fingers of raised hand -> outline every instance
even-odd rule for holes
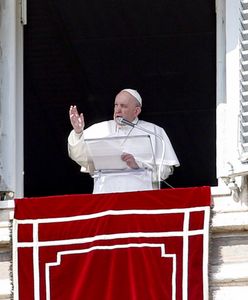
[[[82,131],[84,127],[84,117],[82,113],[79,115],[78,111],[76,106],[71,106],[69,111],[69,115],[71,123],[73,127],[78,133]]]
[[[76,117],[80,116],[79,115],[78,111],[76,106],[70,106],[69,114],[70,118],[70,119]]]

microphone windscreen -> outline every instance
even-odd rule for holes
[[[116,117],[115,120],[118,125],[123,125],[123,118],[121,117]]]

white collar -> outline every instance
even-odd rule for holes
[[[131,128],[131,130],[135,127],[133,127],[126,125],[120,125],[116,124],[116,132],[128,132]],[[133,124],[137,124],[139,121],[138,117],[136,117],[132,122]]]

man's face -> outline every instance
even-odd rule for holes
[[[121,117],[131,122],[138,116],[141,111],[141,108],[138,104],[135,98],[127,92],[123,91],[118,94],[115,99],[114,114],[114,119],[117,117]]]

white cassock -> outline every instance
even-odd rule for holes
[[[96,139],[110,137],[126,137],[147,135],[147,133],[137,128],[126,125],[124,126],[118,126],[114,120],[97,123],[84,130],[82,134],[77,134],[73,129],[68,138],[68,151],[70,158],[81,166],[81,172],[90,173],[94,179],[94,194],[120,192],[137,191],[157,189],[159,185],[153,183],[161,179],[165,179],[173,173],[173,167],[180,165],[177,157],[169,139],[163,128],[162,128],[152,123],[137,119],[132,122],[140,127],[154,133],[154,135],[150,134],[151,145],[153,153],[153,160],[149,159],[136,158],[136,161],[141,169],[130,169],[128,166],[124,169],[114,172],[95,172],[95,167],[89,156],[88,148],[85,140],[90,139]],[[133,154],[131,148],[126,152]],[[147,147],[145,143],[143,147]]]

